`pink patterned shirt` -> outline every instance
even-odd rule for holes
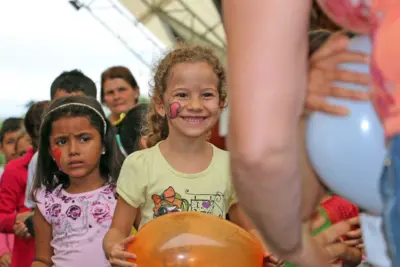
[[[38,192],[37,197],[38,201],[37,206],[40,211],[46,220],[52,227],[53,238],[51,243],[54,253],[52,259],[53,267],[90,266],[100,267],[109,265],[103,251],[102,244],[103,239],[110,227],[116,204],[117,197],[115,185],[108,184],[94,191],[78,194],[69,194],[59,186],[52,191],[42,190]]]

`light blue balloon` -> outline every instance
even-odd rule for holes
[[[382,208],[382,203],[379,190],[379,182],[386,153],[383,129],[371,102],[364,102],[331,98],[328,102],[349,108],[351,114],[346,117],[334,116],[319,112],[313,113],[309,118],[306,137],[307,148],[310,160],[315,170],[322,180],[333,192],[344,197],[363,208],[378,214]],[[349,46],[349,50],[362,52],[370,54],[371,44],[369,37],[365,36],[352,38]],[[369,66],[365,64],[343,64],[339,68],[362,73],[369,73]],[[354,84],[337,82],[336,85],[350,89],[366,91],[370,88]]]

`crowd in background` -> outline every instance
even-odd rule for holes
[[[91,79],[79,70],[64,71],[49,86],[49,99],[33,103],[23,118],[6,118],[0,131],[0,148],[7,163],[1,177],[0,190],[0,267],[81,266],[88,264],[98,266],[131,266],[123,260],[137,257],[125,251],[126,244],[132,241],[132,235],[145,224],[162,215],[178,211],[204,212],[228,219],[250,232],[263,243],[265,253],[264,266],[282,266],[285,261],[272,254],[252,224],[241,210],[230,179],[229,160],[225,137],[219,135],[219,116],[227,106],[226,76],[224,66],[210,49],[197,46],[176,48],[162,59],[155,72],[150,104],[139,104],[140,89],[130,70],[121,66],[112,67],[102,72],[99,90]],[[327,251],[333,263],[356,267],[365,259],[357,206],[333,194],[325,187],[313,223],[312,231],[317,243]],[[324,30],[310,32],[309,74],[308,89],[300,130],[304,140],[304,124],[310,111],[320,111],[342,116],[347,114],[347,110],[329,105],[324,99],[332,93],[331,82],[342,78],[334,71],[337,65],[349,59],[365,63],[366,55],[346,52],[347,35]],[[307,179],[316,175],[309,163],[304,145],[302,149],[302,173]],[[353,73],[353,82],[365,85],[369,78]],[[196,194],[209,197],[206,203],[195,204]],[[366,93],[359,93],[351,97],[360,101],[370,99]],[[215,206],[216,196],[222,196],[219,210]],[[101,105],[105,105],[110,111],[110,116],[106,117]],[[333,232],[338,237],[326,242]],[[336,92],[336,96],[346,98],[346,93],[341,94]],[[95,99],[100,91],[100,103]]]

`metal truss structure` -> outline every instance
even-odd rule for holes
[[[187,43],[211,46],[222,58],[225,58],[226,45],[224,29],[221,18],[221,0],[119,0],[120,3],[135,16],[138,21],[144,25],[168,46],[173,46],[178,41],[183,41]]]
[[[146,58],[137,47],[137,40],[132,40],[132,30],[139,32],[146,38],[146,48],[152,47],[153,55],[155,56],[164,51],[165,47],[173,47],[177,42],[182,41],[186,43],[204,45],[212,47],[222,59],[225,59],[226,46],[224,29],[221,19],[221,0],[69,0],[70,4],[77,10],[85,9],[98,21],[117,38],[121,41],[123,45],[139,59],[144,64],[149,67],[154,60],[154,57]],[[121,27],[121,23],[116,23],[117,19],[119,21],[124,20],[125,24],[130,24],[132,29]]]
[[[151,68],[154,62],[165,50],[166,46],[143,25],[124,7],[116,0],[69,0],[69,3],[78,11],[85,10],[126,47],[146,68]]]

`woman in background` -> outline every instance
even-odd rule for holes
[[[131,72],[128,68],[121,66],[114,66],[104,71],[101,76],[101,103],[106,105],[111,112],[110,121],[114,124],[118,123],[122,116],[130,110],[137,105],[140,93],[139,87],[136,80]]]

